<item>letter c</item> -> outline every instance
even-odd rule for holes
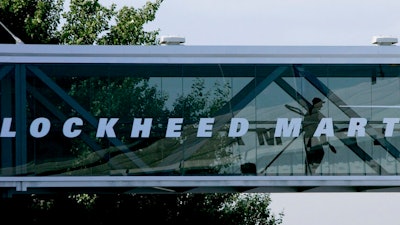
[[[65,137],[72,138],[76,137],[80,135],[82,131],[81,129],[73,129],[73,127],[74,125],[81,126],[83,125],[83,122],[81,118],[77,117],[72,117],[65,121],[64,125],[63,126],[63,133]]]

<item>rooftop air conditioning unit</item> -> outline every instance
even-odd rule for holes
[[[394,37],[382,36],[374,36],[372,40],[372,44],[375,44],[381,46],[388,46],[396,44],[398,41],[398,39]]]
[[[184,37],[174,36],[162,36],[160,39],[160,44],[165,45],[179,45],[184,43],[185,42],[185,38]]]

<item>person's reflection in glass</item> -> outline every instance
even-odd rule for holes
[[[304,141],[306,152],[306,159],[305,163],[306,169],[306,174],[315,174],[315,172],[318,168],[324,156],[324,152],[323,145],[328,143],[325,135],[321,135],[320,137],[314,137],[315,132],[321,119],[324,117],[320,111],[323,106],[324,101],[317,97],[312,99],[312,105],[304,117],[303,124],[304,137]]]

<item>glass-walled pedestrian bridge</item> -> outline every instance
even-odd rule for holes
[[[349,47],[305,46],[301,47],[265,46],[93,46],[33,45],[1,44],[0,49],[0,189],[3,194],[55,192],[147,193],[262,192],[398,191],[400,186],[400,51],[397,46],[359,46]]]

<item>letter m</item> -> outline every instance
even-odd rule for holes
[[[290,124],[288,118],[278,118],[274,135],[274,137],[291,137],[289,136],[297,137],[301,134],[300,133],[302,118],[292,118],[290,122]]]

